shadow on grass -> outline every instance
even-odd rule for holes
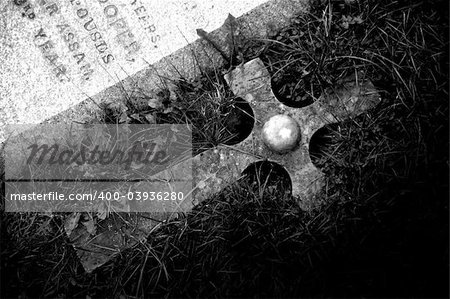
[[[307,213],[300,210],[295,200],[285,195],[283,188],[271,188],[271,184],[255,184],[253,180],[243,180],[218,194],[188,214],[172,221],[150,235],[148,241],[122,253],[112,261],[90,274],[85,274],[63,232],[62,220],[58,215],[8,214],[2,212],[1,231],[1,268],[2,298],[23,295],[34,297],[117,297],[121,296],[195,297],[448,297],[448,39],[448,10],[437,11],[439,2],[419,3],[380,1],[330,1],[312,8],[311,15],[302,16],[276,38],[277,44],[284,43],[304,70],[305,59],[321,62],[306,73],[314,72],[329,84],[346,72],[357,68],[364,69],[371,80],[382,90],[383,100],[381,105],[366,115],[325,129],[316,138],[327,143],[312,146],[313,161],[328,175],[328,182],[323,195],[327,202],[321,209]],[[319,26],[310,48],[292,48],[289,40],[298,41],[305,24],[311,25]],[[218,134],[213,122],[199,121],[199,140],[204,137],[208,146],[218,142]],[[354,57],[336,64],[336,48],[329,44],[336,41],[345,49],[356,50],[338,55]],[[283,60],[274,65],[288,65],[287,55],[280,54]],[[208,127],[215,132],[203,137],[200,131],[207,132]],[[201,105],[191,109],[197,119],[202,116],[194,113]],[[220,113],[220,104],[210,109]],[[308,51],[316,56],[305,56]]]

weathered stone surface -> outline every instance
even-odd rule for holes
[[[224,62],[219,53],[202,40],[197,40],[188,46],[176,51],[153,64],[106,89],[92,97],[53,117],[47,121],[53,123],[77,121],[88,121],[96,117],[98,110],[98,103],[105,101],[122,101],[128,96],[132,96],[135,91],[150,93],[165,86],[161,85],[161,78],[179,78],[181,74],[186,80],[194,79],[200,75],[199,64],[202,68],[209,67],[221,67]],[[288,24],[292,17],[307,10],[307,0],[270,0],[243,15],[237,19],[240,27],[241,39],[251,42],[260,39],[266,39],[268,34],[272,33]],[[228,31],[222,27],[208,33],[210,37],[222,45]]]
[[[19,0],[0,2],[0,53],[2,61],[0,72],[0,141],[4,140],[3,125],[9,123],[38,123],[50,118],[50,122],[82,121],[96,113],[98,103],[105,99],[122,101],[127,92],[137,88],[144,91],[151,91],[158,87],[161,75],[172,78],[179,72],[188,79],[199,75],[191,53],[196,53],[200,64],[218,66],[222,64],[221,57],[199,39],[188,47],[180,48],[197,39],[195,29],[200,28],[210,31],[221,25],[229,13],[238,16],[256,7],[238,20],[244,25],[243,38],[265,38],[268,31],[287,23],[290,17],[305,9],[305,1],[262,0],[240,1],[138,1],[112,0],[92,1],[72,0],[62,5],[57,1],[34,1]],[[255,60],[234,71],[227,79],[235,93],[250,102],[255,114],[255,128],[248,138],[236,146],[221,146],[194,158],[194,174],[197,178],[197,200],[201,201],[239,178],[242,171],[252,162],[266,159],[283,165],[290,172],[294,194],[300,198],[302,206],[307,209],[314,205],[314,194],[321,186],[323,174],[311,163],[308,152],[309,140],[316,130],[326,124],[339,121],[349,116],[359,114],[378,102],[378,94],[369,81],[357,86],[352,78],[334,95],[324,96],[313,105],[299,109],[287,107],[272,96],[269,76],[261,61]],[[102,222],[96,234],[91,236],[81,225],[70,237],[86,270],[91,271],[109,260],[121,251],[142,240],[170,215],[159,213],[152,215],[132,215],[130,219],[122,220],[123,226],[117,227],[117,223]],[[264,121],[276,114],[286,114],[297,120],[301,129],[302,140],[297,150],[281,155],[269,151],[262,142],[260,134]],[[224,30],[212,31],[212,37],[224,40]],[[195,203],[186,205],[187,212]],[[135,227],[136,231],[129,231],[129,227]]]
[[[275,162],[283,166],[291,176],[293,196],[297,197],[302,208],[308,210],[316,206],[315,196],[322,187],[324,174],[312,164],[309,154],[309,143],[314,133],[325,125],[342,121],[350,117],[358,115],[377,105],[380,100],[379,94],[371,82],[367,80],[359,80],[353,76],[346,78],[333,91],[329,90],[310,106],[299,108],[288,107],[277,100],[272,92],[269,73],[260,59],[255,59],[229,73],[225,77],[234,94],[246,100],[252,107],[255,120],[253,131],[245,140],[234,146],[220,146],[215,149],[209,150],[195,157],[193,166],[198,186],[196,200],[200,201],[209,197],[214,193],[219,191],[239,178],[243,170],[252,163],[263,160]],[[301,133],[301,141],[297,148],[285,154],[280,154],[271,150],[265,145],[261,136],[263,126],[272,116],[281,114],[289,116],[298,122]]]
[[[153,64],[145,63],[144,68],[120,81],[116,77],[113,86],[104,85],[105,89],[59,114],[50,118],[45,122],[56,123],[79,122],[90,121],[95,118],[98,111],[98,104],[106,99],[110,102],[123,102],[124,98],[137,89],[143,92],[151,92],[160,87],[161,77],[174,78],[179,78],[180,74],[188,80],[199,76],[198,66],[219,67],[223,64],[223,60],[218,53],[202,40],[197,40],[188,46],[176,51]],[[71,231],[69,238],[76,249],[82,264],[86,271],[90,272],[110,260],[121,251],[132,246],[137,242],[145,240],[146,236],[163,222],[171,217],[171,213],[157,213],[151,214],[140,213],[131,216],[133,221],[117,219],[112,223],[108,220],[101,222],[95,234],[91,235],[82,224],[75,229]],[[301,12],[307,11],[306,1],[302,0],[272,0],[265,2],[238,19],[241,29],[241,37],[245,40],[250,40],[267,37],[268,31],[275,31],[288,23],[290,18]],[[223,41],[227,32],[223,27],[209,33],[214,40]],[[227,167],[231,168],[233,173],[238,173],[242,167],[231,163]],[[189,211],[195,205],[194,201],[186,204],[185,210]],[[234,10],[226,8],[221,11],[225,15]],[[44,102],[39,108],[46,109],[50,102]],[[215,185],[211,185],[211,191],[220,191]],[[219,176],[226,170],[222,169],[217,175]],[[193,52],[195,54],[197,62],[193,60]],[[122,223],[119,228],[117,222]],[[130,231],[130,227],[137,228]],[[0,91],[7,90],[2,87]],[[87,98],[85,93],[82,98]],[[18,122],[23,120],[13,119]],[[200,23],[197,27],[203,27]],[[254,4],[260,3],[249,1]],[[242,165],[246,164],[243,159]],[[210,194],[205,190],[201,191]],[[9,117],[6,121],[11,121]],[[226,178],[227,183],[230,178]]]
[[[63,1],[51,0],[46,1],[18,0],[0,2],[0,55],[1,59],[0,76],[0,142],[5,140],[3,128],[5,124],[27,123],[37,124],[81,102],[89,97],[98,102],[98,94],[107,88],[139,72],[145,77],[150,65],[179,49],[198,39],[195,29],[200,28],[210,31],[219,27],[230,13],[237,17],[260,5],[264,11],[267,0],[254,0],[200,1],[196,0],[176,1],[122,0],[101,0],[91,1],[77,0]],[[283,8],[278,11],[266,11],[266,20],[274,15],[279,19],[279,12],[284,13]],[[182,61],[173,61],[175,66],[183,71]],[[183,55],[182,59],[191,64],[191,56]],[[270,1],[269,9],[281,1]],[[154,85],[156,81],[147,80],[145,85]],[[173,72],[171,64],[163,63]],[[87,111],[92,110],[92,105]]]

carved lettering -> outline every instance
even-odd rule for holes
[[[82,19],[88,15],[88,13],[87,9],[81,8],[77,10],[76,13],[78,17]]]
[[[136,53],[140,49],[140,45],[136,39],[134,35],[125,18],[120,16],[119,8],[115,5],[109,2],[109,0],[98,0],[98,2],[105,5],[103,8],[103,12],[106,17],[108,21],[108,26],[116,31],[115,40],[126,50],[128,55],[132,55]]]
[[[22,9],[22,17],[26,17],[32,20],[33,19],[36,17],[33,6],[27,1],[29,0],[14,0],[14,4],[17,6],[23,6]]]
[[[104,8],[104,12],[107,17],[110,18],[116,17],[118,13],[118,10],[116,6],[110,4]]]
[[[56,76],[61,82],[68,80],[67,73],[67,68],[61,62],[59,57],[54,49],[54,44],[45,32],[43,28],[40,28],[35,35],[34,40],[35,45],[39,48],[44,57],[51,66],[53,72]]]
[[[40,5],[45,9],[49,16],[53,16],[55,14],[60,12],[60,10],[57,4],[58,3],[52,2],[54,1],[40,0]]]
[[[85,80],[89,80],[91,77],[94,71],[89,63],[85,62],[86,55],[80,51],[80,44],[74,30],[67,24],[61,24],[56,26],[57,27],[70,52],[73,52],[72,56],[76,61],[79,66],[79,70],[82,78]]]
[[[40,28],[36,35],[35,34],[35,38],[46,38],[47,36],[44,31],[43,28]]]
[[[88,21],[83,25],[84,27],[87,31],[91,31],[97,28],[96,24],[93,22],[93,18],[91,16]]]
[[[138,18],[139,21],[141,25],[144,29],[149,35],[149,36],[150,41],[154,44],[154,48],[158,46],[156,44],[160,41],[161,37],[156,33],[157,29],[156,26],[151,20],[146,8],[141,4],[139,4],[140,5],[133,9],[134,12]],[[138,4],[138,0],[136,0],[130,4],[134,6]]]
[[[37,46],[43,51],[48,51],[52,49],[54,47],[52,42],[49,40]]]
[[[107,54],[107,55],[102,57],[103,62],[106,64],[110,63],[110,62],[114,61],[114,56],[111,54]]]
[[[115,60],[114,56],[110,52],[109,48],[106,42],[99,31],[96,23],[93,17],[89,15],[89,11],[85,8],[79,6],[81,3],[75,0],[70,0],[71,4],[75,6],[76,4],[76,12],[77,17],[84,21],[83,27],[86,31],[90,33],[89,36],[95,47],[97,51],[100,55],[101,60],[106,64],[110,63]],[[78,44],[73,44],[68,48],[74,51],[78,50],[79,46]],[[84,56],[79,53],[75,54],[77,60],[79,61],[82,56],[84,60]],[[105,3],[109,0],[99,0],[100,3]]]

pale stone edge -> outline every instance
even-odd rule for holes
[[[174,70],[173,65],[183,75],[185,79],[192,79],[199,76],[199,69],[194,67],[193,58],[193,52],[197,59],[202,66],[217,67],[219,68],[225,64],[220,54],[202,40],[200,39],[187,46],[163,58],[157,62],[97,94],[62,112],[43,121],[42,123],[67,123],[72,121],[83,122],[88,122],[98,117],[99,109],[96,103],[100,103],[106,100],[111,101],[119,101],[124,98],[124,94],[123,90],[131,90],[134,88],[138,88],[145,92],[151,92],[161,88],[161,80],[159,76],[165,76],[169,78],[176,78],[180,75]],[[244,31],[240,33],[246,38],[266,38],[269,30],[277,30],[289,24],[291,18],[300,13],[308,11],[308,0],[271,0],[266,3],[260,5],[237,19],[240,24],[244,24]],[[227,31],[223,28],[219,28],[208,34],[216,41],[224,40]]]

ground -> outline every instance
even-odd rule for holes
[[[448,291],[448,33],[448,4],[443,1],[420,2],[398,1],[314,1],[310,13],[296,17],[290,26],[275,34],[262,50],[241,53],[241,57],[248,60],[257,52],[273,75],[273,89],[291,105],[305,106],[348,73],[359,71],[372,81],[382,93],[382,103],[368,113],[340,124],[324,128],[312,139],[310,152],[314,163],[327,174],[327,184],[322,195],[325,204],[319,209],[305,213],[283,190],[288,187],[281,170],[269,172],[270,178],[265,184],[258,184],[253,173],[208,200],[191,212],[175,219],[150,235],[147,242],[138,244],[91,274],[86,275],[64,233],[62,215],[11,214],[1,213],[1,297],[150,297],[415,297],[448,297]],[[190,122],[194,128],[194,148],[198,152],[234,137],[244,125],[236,119],[222,118],[230,109],[231,96],[222,83],[221,70],[204,70],[208,75],[193,82],[177,81],[176,96],[170,97],[170,92],[160,94],[162,106],[138,109],[130,104],[125,116],[108,106],[103,119],[108,122]],[[243,62],[237,57],[230,60],[232,65]]]

